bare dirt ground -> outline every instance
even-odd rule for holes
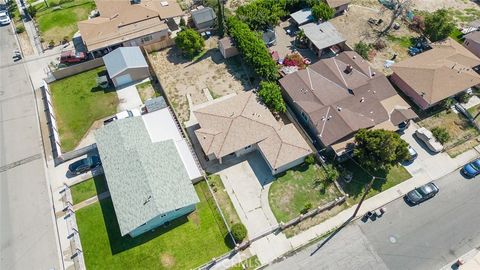
[[[413,3],[412,8],[415,9],[429,11],[435,11],[435,10],[443,8],[448,9],[450,8],[464,10],[470,8],[479,8],[479,4],[474,1],[470,0],[415,0],[417,1],[413,1]]]
[[[220,53],[216,46],[217,40],[214,36],[206,41],[206,54],[199,59],[193,62],[184,58],[176,47],[170,48],[148,55],[153,65],[158,78],[163,88],[179,117],[182,123],[189,119],[189,109],[186,95],[190,94],[194,105],[208,101],[202,90],[208,88],[214,98],[251,89],[252,87],[249,80],[251,75],[246,72],[239,59],[235,57],[225,60]]]
[[[355,44],[362,41],[368,44],[374,43],[378,38],[379,33],[387,26],[391,15],[391,11],[385,8],[374,0],[357,0],[349,8],[348,12],[344,15],[336,17],[330,21],[343,36],[347,40],[347,44],[353,49]],[[394,54],[397,54],[396,62],[409,57],[407,52],[407,48],[403,47],[397,42],[393,42],[386,38],[382,38],[387,43],[387,47],[381,51],[377,51],[370,61],[374,68],[388,74],[392,71],[383,67],[385,60],[391,59]],[[399,21],[401,26],[399,30],[391,30],[389,34],[394,37],[400,38],[405,37],[418,36],[418,34],[409,29],[406,25]],[[373,26],[367,22],[370,17],[377,20],[382,19],[384,22],[377,26]],[[357,3],[363,4],[359,6]]]

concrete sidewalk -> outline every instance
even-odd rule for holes
[[[356,217],[361,217],[368,211],[377,209],[390,202],[401,197],[414,188],[432,181],[430,175],[425,172],[414,174],[416,175],[411,178],[364,201]],[[291,244],[294,249],[304,245],[310,241],[327,233],[341,225],[352,216],[357,205],[354,205],[322,223],[315,226],[289,239]],[[480,156],[476,149],[472,149],[452,159],[456,166],[454,167],[450,167],[449,170],[443,170],[443,175],[438,175],[436,179],[454,171],[469,161]],[[437,164],[438,168],[443,166]]]

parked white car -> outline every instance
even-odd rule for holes
[[[129,110],[123,111],[108,119],[104,120],[104,125],[105,125],[117,120],[122,119],[138,116],[142,115],[140,109],[131,109],[133,110]]]
[[[7,12],[8,11],[0,11],[0,25],[6,25],[10,24],[11,20]]]
[[[429,149],[433,152],[437,153],[443,150],[443,145],[439,142],[436,140],[431,131],[423,127],[421,128],[420,128],[415,131],[415,135],[422,141],[423,141],[428,148]]]

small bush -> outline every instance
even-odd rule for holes
[[[243,224],[241,223],[234,223],[236,224],[232,225],[231,230],[232,235],[236,242],[241,242],[246,238],[247,234],[247,230]]]
[[[50,46],[48,47],[54,47],[55,46],[55,42],[52,40],[50,40],[48,45]]]
[[[360,41],[361,42],[356,43],[354,47],[354,51],[356,52],[365,59],[368,60],[369,57],[369,53],[371,49],[371,45],[368,44],[364,42]]]
[[[186,25],[185,19],[183,17],[180,19],[179,26],[181,27],[185,27]]]
[[[333,182],[339,178],[340,174],[338,170],[332,165],[331,164],[327,164],[324,169],[325,169],[326,179],[326,181],[330,183]]]
[[[315,158],[313,154],[308,155],[305,159],[305,163],[308,165],[314,164],[315,162]]]
[[[443,144],[449,141],[450,139],[450,135],[445,127],[436,127],[432,129],[432,133],[435,138],[442,144]]]
[[[17,34],[23,33],[25,31],[25,27],[22,25],[18,25],[20,26],[16,27],[16,30],[15,30]]]
[[[31,17],[33,18],[35,17],[37,13],[37,9],[34,7],[36,6],[30,5],[27,9],[28,12]]]
[[[442,103],[442,107],[449,112],[450,112],[451,108],[455,103],[455,102],[452,98],[449,98],[445,99]]]
[[[307,203],[303,206],[305,207],[300,211],[301,214],[305,214],[309,212],[309,211],[312,207],[312,204],[311,203]]]
[[[470,99],[472,95],[466,92],[463,92],[461,93],[456,96],[457,100],[461,103],[468,103],[468,102]]]

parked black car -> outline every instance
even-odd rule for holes
[[[421,203],[435,196],[439,191],[439,189],[434,183],[430,182],[413,190],[409,192],[405,195],[405,200],[409,203],[413,205],[416,205]]]
[[[69,173],[74,175],[78,175],[84,173],[101,165],[101,161],[99,157],[95,155],[91,156],[88,156],[88,157],[77,161],[69,165]]]

